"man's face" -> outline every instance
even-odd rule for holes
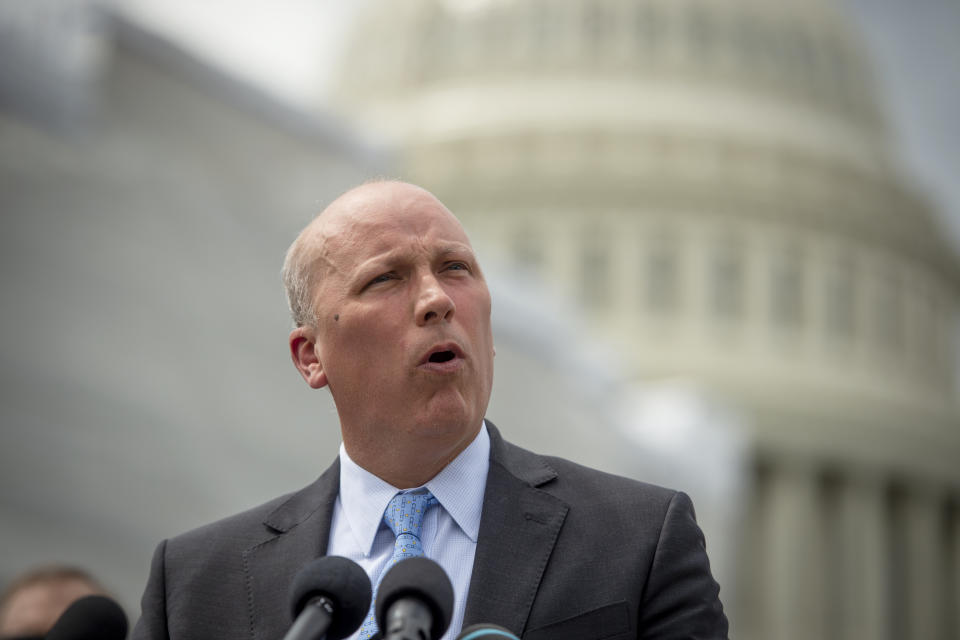
[[[345,197],[316,220],[317,226],[310,238],[317,278],[313,299],[317,320],[313,343],[317,364],[314,379],[303,373],[313,387],[329,385],[340,419],[345,444],[354,459],[368,452],[392,450],[400,437],[437,449],[438,453],[459,453],[475,436],[486,410],[492,383],[494,350],[490,322],[491,302],[488,288],[468,240],[458,221],[430,193],[406,183],[384,183],[365,186]]]

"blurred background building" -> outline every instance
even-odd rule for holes
[[[960,417],[957,413],[956,349],[957,261],[930,205],[906,177],[859,33],[834,1],[720,0],[366,0],[329,90],[333,107],[281,97],[266,80],[225,71],[205,47],[188,47],[157,20],[161,3],[139,0],[115,5],[78,0],[3,0],[0,4],[0,208],[3,212],[0,425],[0,582],[29,565],[62,560],[91,567],[135,617],[152,547],[165,537],[305,485],[333,458],[340,438],[327,394],[308,394],[286,356],[287,320],[277,275],[284,250],[299,228],[337,193],[373,175],[397,175],[428,187],[461,217],[478,247],[493,291],[497,375],[489,415],[517,443],[622,474],[683,488],[693,495],[732,624],[732,638],[960,638]],[[242,10],[212,3],[184,15],[217,14],[200,42],[210,44]],[[264,20],[237,46],[255,51],[265,40],[285,44]],[[316,18],[347,3],[291,2],[284,9]],[[250,56],[245,64],[268,70],[265,56]]]

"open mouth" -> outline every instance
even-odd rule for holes
[[[463,352],[459,346],[453,342],[448,342],[437,344],[428,352],[424,356],[420,363],[422,365],[428,365],[428,364],[453,366],[461,359],[465,357]]]
[[[433,353],[428,357],[428,362],[436,363],[440,363],[447,362],[455,358],[456,354],[452,351],[448,350]]]

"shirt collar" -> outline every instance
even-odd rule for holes
[[[474,544],[477,541],[489,464],[490,439],[484,423],[478,433],[470,445],[425,485]]]
[[[489,461],[490,440],[484,423],[474,440],[449,464],[423,486],[435,496],[440,504],[472,541],[477,542]],[[367,555],[371,550],[385,510],[392,498],[400,490],[354,463],[341,443],[339,454],[340,462],[340,482],[339,497],[343,512],[360,549]]]

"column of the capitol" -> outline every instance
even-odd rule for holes
[[[886,508],[885,486],[881,475],[855,469],[844,481],[841,487],[840,504],[840,539],[843,562],[839,568],[843,601],[840,633],[837,637],[849,640],[885,640],[891,637],[889,610],[890,596],[890,534]]]
[[[944,588],[941,561],[944,551],[940,525],[940,493],[933,487],[918,483],[908,488],[905,507],[906,568],[906,625],[908,638],[936,638],[944,618],[941,614],[940,605]]]
[[[765,500],[763,530],[765,556],[762,560],[767,602],[762,605],[766,608],[765,637],[780,640],[810,640],[824,637],[824,610],[823,557],[819,497],[815,467],[811,464],[794,460],[785,460],[772,468]]]

